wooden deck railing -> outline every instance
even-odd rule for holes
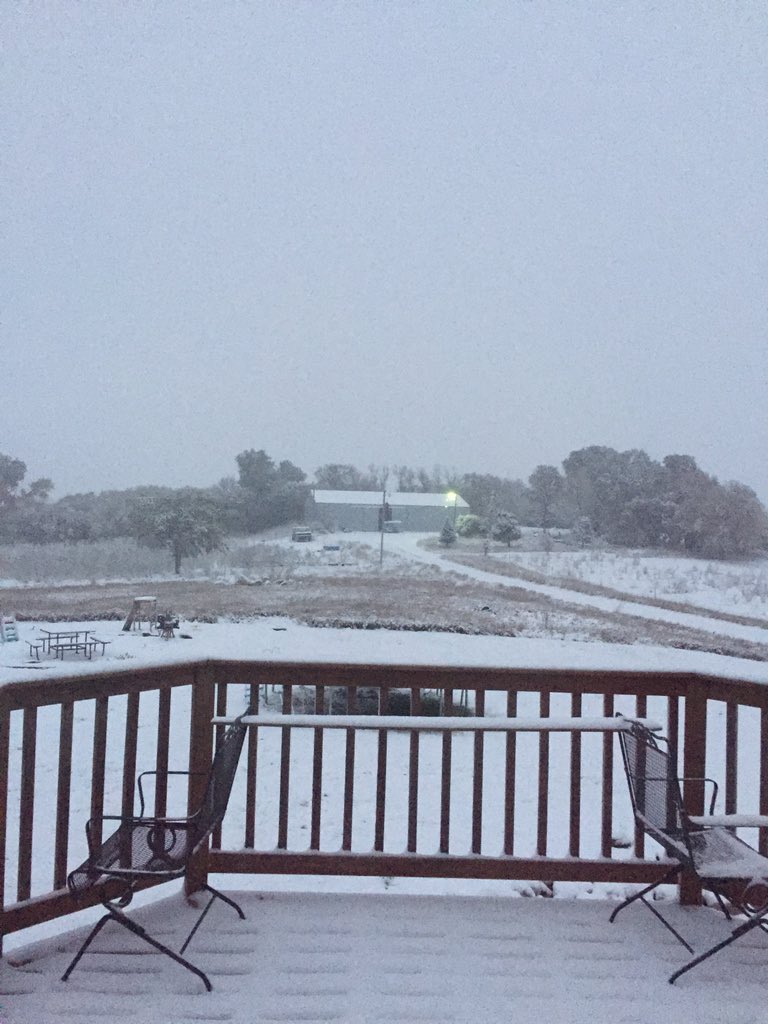
[[[659,720],[685,776],[711,775],[722,782],[722,812],[768,815],[768,687],[755,683],[676,673],[229,662],[205,662],[181,666],[12,683],[0,688],[0,927],[5,934],[76,910],[66,888],[66,874],[85,857],[84,821],[102,813],[133,812],[137,771],[183,767],[206,773],[220,726],[211,719],[243,712],[248,692],[259,693],[268,724],[250,730],[228,814],[189,883],[192,888],[209,872],[359,875],[630,883],[656,878],[658,850],[648,848],[634,826],[612,734],[457,731],[454,722],[404,732],[389,727],[393,712],[421,716],[439,693],[441,715],[564,717],[634,715]],[[176,794],[160,783],[154,795],[154,813],[184,813],[200,800],[200,776],[193,776],[188,790]],[[379,728],[322,728],[329,715],[372,712],[384,718]],[[702,785],[690,783],[684,795],[691,813],[703,813]],[[744,837],[768,853],[766,831],[744,830]],[[683,898],[694,899],[697,893],[683,886]]]

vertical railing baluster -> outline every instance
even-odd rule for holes
[[[550,739],[548,732],[541,732],[538,737],[539,747],[539,764],[537,814],[537,854],[545,857],[547,853],[549,790],[549,761]],[[550,716],[550,692],[542,689],[540,696],[540,717],[545,718]]]
[[[635,821],[634,850],[634,855],[639,858],[644,858],[645,854],[645,831]],[[643,695],[637,695],[635,701],[635,715],[639,718],[647,718],[647,697]]]
[[[728,701],[726,705],[725,763],[724,805],[726,814],[736,813],[737,806],[738,776],[737,772],[738,758],[738,704],[734,701]]]
[[[471,852],[479,855],[482,851],[483,795],[484,747],[484,733],[475,731],[474,739],[472,817],[472,833]],[[482,718],[485,714],[485,690],[478,690],[475,697],[475,715]]]
[[[702,815],[704,811],[704,778],[706,774],[706,737],[708,704],[706,692],[702,690],[698,680],[693,676],[687,683],[684,707],[684,721],[683,776],[688,780],[684,784],[683,796],[686,809],[689,815]],[[701,903],[702,893],[701,886],[694,875],[684,872],[680,886],[680,902],[688,905]]]
[[[668,697],[667,704],[667,729],[665,734],[668,740],[668,749],[675,775],[679,776],[683,773],[679,768],[681,761],[679,755],[679,720],[680,700],[679,696]]]
[[[679,763],[679,696],[675,695],[667,699],[667,726],[665,735],[668,737],[668,747],[672,762],[676,767]]]
[[[29,899],[31,891],[31,881],[35,784],[35,772],[37,707],[28,707],[23,710],[21,773],[19,829],[17,891],[17,901]]]
[[[322,813],[322,788],[324,737],[324,730],[316,727],[313,731],[312,799],[310,830],[310,850],[320,850],[320,844]],[[322,716],[325,712],[325,687],[318,684],[315,688],[315,715]]]
[[[412,853],[417,852],[419,777],[420,736],[417,731],[412,731],[409,741],[408,796],[408,817],[407,852]],[[421,712],[421,689],[414,686],[411,690],[411,716],[419,716]]]
[[[139,693],[130,693],[127,698],[124,740],[123,774],[122,783],[122,816],[127,817],[133,815],[136,789],[136,763],[138,728],[139,704]]]
[[[225,717],[227,714],[227,708],[228,686],[226,682],[219,681],[216,687],[216,717]],[[222,827],[220,823],[213,831],[211,837],[210,845],[212,849],[221,849]],[[227,728],[225,724],[221,723],[216,723],[214,730],[214,750],[223,738]]]
[[[355,730],[351,728],[346,730],[345,754],[344,789],[342,839],[342,850],[350,851],[352,847],[352,836],[354,789],[355,747]],[[346,703],[346,714],[354,714],[356,709],[356,687],[351,686],[347,687]]]
[[[610,858],[612,851],[613,816],[613,772],[614,738],[612,733],[604,733],[602,744],[602,803],[601,826],[601,857]],[[603,698],[603,717],[614,717],[614,694],[606,693]]]
[[[388,745],[388,733],[386,729],[382,729],[378,731],[377,774],[374,838],[374,850],[383,852],[384,844],[386,802],[386,788]],[[379,714],[384,715],[388,714],[389,694],[389,687],[382,687],[380,691]]]
[[[158,713],[155,766],[157,771],[155,789],[154,812],[157,817],[164,817],[167,813],[169,754],[171,703],[171,688],[166,686],[160,689],[158,695]]]
[[[256,726],[248,729],[246,752],[246,795],[245,818],[244,847],[249,848],[255,847],[255,836],[257,789],[258,751],[260,729]],[[260,684],[250,684],[249,706],[252,713],[258,717],[260,710]]]
[[[516,802],[515,801],[516,771],[516,732],[507,732],[505,746],[504,833],[503,853],[510,856],[514,855],[514,835]],[[508,718],[514,718],[517,714],[517,692],[513,690],[508,690],[506,712]]]
[[[108,713],[108,696],[99,696],[95,701],[92,757],[90,817],[92,821],[91,834],[94,847],[100,845],[102,840],[102,825],[101,820],[104,810],[105,773]]]
[[[448,853],[450,845],[450,814],[452,767],[452,734],[448,731],[444,731],[442,735],[440,832],[439,849],[440,853]],[[443,713],[449,717],[454,711],[453,688],[445,688],[444,693]]]
[[[581,810],[581,789],[582,735],[578,730],[571,733],[570,744],[570,814],[569,837],[569,855],[577,858],[580,854]],[[580,693],[574,692],[571,696],[571,717],[582,717],[582,697]]]
[[[65,701],[61,706],[60,715],[57,794],[54,859],[53,890],[61,888],[66,884],[67,868],[71,782],[73,723],[73,701]]]
[[[292,730],[289,726],[281,727],[280,783],[279,790],[278,828],[278,836],[277,845],[279,849],[287,849],[288,843],[289,800],[290,780],[291,736]],[[292,684],[284,684],[282,688],[282,714],[289,717],[292,712]]]

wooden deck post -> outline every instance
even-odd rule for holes
[[[707,700],[706,692],[699,681],[691,676],[684,699],[684,742],[682,771],[678,768],[678,774],[685,777],[683,797],[687,812],[691,815],[704,815],[704,784],[703,779],[706,774],[706,746]],[[685,871],[681,877],[679,894],[681,905],[699,905],[702,900],[702,887],[694,875]]]
[[[188,814],[194,814],[202,803],[213,757],[213,736],[214,696],[216,677],[212,669],[205,667],[195,669],[192,685],[190,720],[189,764]],[[187,897],[201,888],[208,878],[208,844],[191,859],[185,879],[185,892]]]

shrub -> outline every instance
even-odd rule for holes
[[[459,536],[466,537],[485,536],[487,533],[487,524],[484,518],[473,514],[467,514],[457,517],[456,530]]]
[[[493,539],[506,543],[509,548],[512,542],[520,539],[522,535],[516,519],[510,513],[502,511],[498,513],[497,517],[492,530]]]

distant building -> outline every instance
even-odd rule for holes
[[[390,523],[392,531],[429,532],[440,532],[447,518],[453,520],[454,515],[466,514],[469,510],[467,502],[457,495],[442,493],[388,492],[382,509],[382,492],[327,490],[314,489],[308,500],[304,518],[308,524],[321,526],[333,531],[360,531],[379,532],[382,521]]]

